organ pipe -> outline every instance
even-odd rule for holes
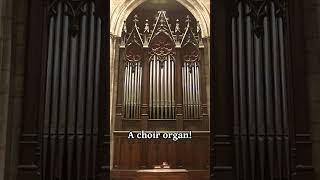
[[[172,92],[171,85],[170,83],[167,83],[167,88],[168,100],[167,98],[168,102],[167,105],[168,117],[172,117],[172,115],[171,106],[173,105],[171,99],[174,94],[173,93],[175,92]],[[169,82],[172,77],[170,72],[169,70],[171,67],[171,63],[169,60],[167,63],[167,81]]]
[[[234,100],[234,137],[236,157],[236,171],[239,179],[290,179],[290,171],[289,167],[290,153],[290,148],[288,130],[287,88],[286,85],[286,57],[284,44],[285,40],[283,25],[284,14],[281,13],[284,11],[283,1],[262,1],[256,2],[240,0],[234,2],[237,7],[231,21],[232,43],[232,60]]]
[[[174,61],[169,57],[171,65],[170,70],[171,68],[171,76],[172,74],[171,81],[171,89],[172,87],[171,96],[171,108],[170,106],[172,113],[172,118],[176,117],[175,116],[175,100],[174,96],[175,92],[175,86],[174,81],[175,83],[174,79],[175,81],[175,70]]]
[[[233,92],[234,102],[233,100],[234,108],[234,134],[235,150],[236,168],[237,178],[238,180],[241,178],[240,175],[241,170],[240,169],[240,144],[239,119],[239,100],[238,95],[239,97],[239,93],[238,86],[239,88],[238,74],[238,70],[237,51],[237,38],[236,31],[237,21],[236,17],[232,17],[232,25],[231,29],[232,35],[232,61],[233,81]]]
[[[98,85],[100,53],[101,35],[101,21],[98,16],[94,16],[95,6],[93,2],[81,4],[81,9],[86,13],[79,13],[73,4],[69,4],[65,1],[53,1],[50,6],[49,31],[46,81],[45,110],[43,149],[42,154],[43,164],[42,179],[91,179],[96,170],[95,165],[90,162],[95,161],[95,153],[98,115]],[[79,16],[79,32],[73,31],[74,23],[78,23],[75,18],[70,16]]]
[[[186,119],[199,119],[200,117],[200,106],[201,108],[200,101],[200,85],[199,68],[197,64],[195,64],[192,66],[188,66],[188,63],[185,62],[182,68],[183,94],[184,114]]]
[[[142,70],[141,63],[139,62],[135,63],[129,62],[127,62],[124,71],[124,76],[125,74],[124,81],[124,96],[123,101],[125,113],[125,118],[130,119],[139,119],[140,117],[141,109],[140,111],[141,105],[141,89],[142,81],[141,83],[142,77]]]
[[[150,79],[152,79],[151,83],[150,94],[150,100],[151,114],[150,112],[151,119],[173,119],[174,117],[173,111],[174,111],[174,84],[173,85],[174,75],[171,73],[174,73],[174,65],[172,60],[168,57],[166,61],[162,62],[155,56],[152,59],[150,63]],[[160,63],[163,63],[162,66]]]

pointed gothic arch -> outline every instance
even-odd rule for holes
[[[123,25],[123,23],[134,9],[144,2],[148,1],[146,0],[136,0],[134,1],[125,1],[119,4],[115,7],[114,6],[114,10],[111,15],[110,22],[110,32],[112,35],[120,37]],[[207,4],[206,6],[202,1],[196,0],[175,0],[178,2],[190,11],[191,13],[200,23],[201,28],[203,37],[209,37],[210,35],[210,8]]]

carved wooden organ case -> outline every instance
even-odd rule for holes
[[[124,23],[120,46],[119,55],[120,61],[117,107],[116,130],[146,129],[167,130],[180,130],[185,129],[202,130],[207,128],[208,114],[207,116],[206,82],[202,77],[205,73],[201,65],[203,58],[204,47],[202,42],[200,25],[187,14],[185,23],[180,23],[177,18],[174,26],[169,23],[166,11],[158,11],[154,24],[147,19],[145,20],[144,27],[140,28],[138,24],[139,20],[136,14],[133,19],[132,27],[127,27],[126,21]],[[184,24],[184,28],[179,27]]]

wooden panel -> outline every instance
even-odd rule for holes
[[[142,171],[137,171],[137,175],[136,180],[151,180],[149,179],[156,180],[187,180],[189,179],[189,175],[188,171],[184,170],[184,172],[179,172],[179,168],[178,170],[171,169],[169,170],[165,170],[165,173],[162,169],[160,170],[155,170],[140,172]]]
[[[123,132],[121,133],[115,133],[114,140],[114,169],[138,169],[143,167],[146,168],[151,168],[155,165],[160,164],[165,161],[171,165],[171,168],[175,168],[198,169],[204,170],[209,168],[209,133],[192,133],[192,139],[181,139],[177,141],[166,139],[128,139],[128,132]]]
[[[232,55],[231,19],[231,10],[233,9],[231,0],[227,0],[223,1],[211,1],[212,21],[212,30],[214,38],[210,37],[211,42],[210,47],[213,47],[213,57],[210,62],[213,69],[210,80],[211,94],[212,99],[211,106],[211,115],[215,121],[211,121],[210,125],[211,135],[211,158],[210,156],[211,163],[210,176],[215,179],[222,180],[236,179],[234,168],[228,168],[226,171],[224,167],[233,167],[235,163],[233,144],[233,123],[234,108],[233,99],[232,68]]]
[[[132,170],[125,169],[127,170],[112,170],[111,173],[112,180],[135,180],[137,176],[136,169]],[[209,180],[209,170],[188,170],[189,180]]]

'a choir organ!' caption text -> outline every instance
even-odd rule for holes
[[[131,130],[128,134],[128,139],[166,139],[170,140],[177,141],[180,139],[192,139],[192,131],[147,131],[141,130],[143,131],[132,132]]]

